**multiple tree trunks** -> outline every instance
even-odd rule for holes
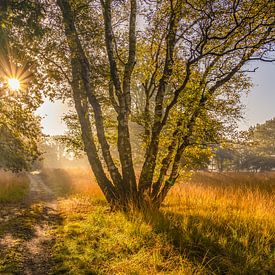
[[[84,145],[91,167],[103,192],[107,199],[112,204],[116,204],[125,206],[134,201],[137,203],[136,193],[137,193],[136,181],[133,166],[130,141],[129,126],[128,127],[129,115],[128,106],[125,101],[128,91],[129,85],[125,79],[123,84],[125,92],[116,91],[120,93],[120,106],[118,116],[118,149],[122,167],[122,176],[114,162],[110,152],[110,147],[107,141],[104,128],[102,112],[101,107],[92,89],[89,65],[89,62],[85,54],[77,33],[74,21],[73,13],[70,5],[68,1],[63,1],[59,0],[58,4],[62,12],[64,25],[68,44],[71,52],[72,82],[72,87],[75,106],[80,123]],[[101,146],[103,156],[109,172],[112,182],[108,179],[105,173],[101,162],[100,162],[93,136],[91,124],[88,112],[88,101],[91,106],[94,114],[97,134],[98,139]],[[125,74],[129,74],[130,69],[128,64]]]
[[[175,72],[176,44],[196,24],[196,20],[180,35],[180,25],[184,10],[182,1],[169,1],[169,16],[165,38],[165,45],[164,64],[155,90],[156,94],[151,93],[152,79],[156,77],[157,67],[145,86],[145,107],[144,114],[150,117],[150,100],[154,100],[153,122],[151,126],[145,116],[145,134],[149,140],[147,144],[146,154],[138,183],[135,172],[130,137],[129,122],[131,115],[132,76],[136,61],[137,35],[136,27],[137,15],[137,0],[129,0],[130,12],[128,26],[128,40],[127,59],[122,70],[118,69],[117,58],[115,51],[114,32],[112,22],[112,0],[100,0],[104,23],[105,43],[108,60],[109,78],[109,97],[117,116],[117,126],[118,138],[117,145],[120,163],[120,168],[115,164],[106,135],[103,120],[102,107],[91,83],[91,69],[77,30],[73,11],[69,0],[56,0],[62,14],[65,33],[71,56],[72,88],[74,102],[81,128],[84,145],[91,167],[95,175],[99,185],[110,204],[124,209],[150,207],[160,207],[167,194],[178,178],[181,158],[186,148],[192,144],[192,138],[197,120],[205,109],[207,103],[221,87],[233,78],[240,70],[246,62],[253,58],[255,52],[263,45],[269,42],[271,29],[262,24],[267,29],[265,34],[258,40],[254,38],[253,28],[247,23],[251,30],[241,36],[239,31],[250,17],[239,21],[237,13],[238,0],[233,6],[232,15],[236,24],[226,34],[209,35],[209,30],[216,19],[214,10],[210,9],[208,17],[204,18],[205,11],[194,8],[191,4],[186,2],[186,12],[190,9],[196,13],[201,12],[203,17],[196,19],[202,23],[197,25],[201,30],[201,36],[190,42],[191,53],[189,58],[185,60],[185,72],[167,104],[167,91],[169,83]],[[181,94],[185,93],[194,73],[199,73],[193,69],[195,64],[200,68],[199,61],[212,57],[198,82],[198,100],[186,115],[186,120],[178,119],[166,154],[162,160],[158,173],[156,173],[158,156],[159,155],[161,134],[166,125],[172,110],[177,104]],[[96,147],[88,108],[92,109],[96,131],[103,158],[109,174],[105,171]],[[239,60],[234,62],[230,69],[221,67],[235,50]],[[214,66],[218,66],[216,71],[223,72],[213,79],[212,73]],[[252,37],[249,45],[245,44],[238,48],[249,35]],[[184,133],[180,130],[184,126]]]
[[[110,1],[102,2],[102,6],[105,22],[105,28],[106,44],[110,65],[111,80],[115,88],[115,92],[118,99],[117,117],[118,129],[118,149],[121,165],[122,174],[121,175],[113,160],[110,151],[110,147],[107,141],[104,130],[103,119],[101,107],[91,87],[89,62],[86,56],[77,33],[72,10],[69,1],[58,0],[57,2],[62,12],[65,31],[71,54],[72,80],[72,89],[75,106],[80,123],[84,145],[91,167],[106,198],[112,205],[117,205],[126,208],[130,207],[139,208],[144,206],[143,197],[139,195],[132,158],[129,128],[129,120],[131,101],[130,90],[131,76],[135,62],[136,34],[135,36],[136,20],[136,2],[131,0],[131,15],[129,31],[129,54],[128,61],[125,66],[123,78],[123,82],[121,85],[113,52],[112,37],[111,14]],[[88,102],[91,106],[94,114],[97,134],[98,139],[101,146],[103,156],[111,178],[111,182],[107,177],[98,156],[88,113]]]

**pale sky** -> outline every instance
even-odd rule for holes
[[[245,130],[254,125],[258,123],[262,123],[269,119],[275,117],[275,64],[271,63],[260,63],[253,65],[260,67],[255,73],[251,73],[252,81],[253,79],[254,86],[248,96],[243,98],[243,102],[246,106],[246,111],[245,120],[240,122],[240,129]],[[43,105],[38,109],[37,114],[43,117],[42,121],[43,133],[50,135],[55,135],[64,134],[66,129],[66,125],[62,121],[62,117],[68,109],[68,107],[60,101],[52,102],[46,99]]]
[[[243,103],[247,106],[246,109],[246,120],[240,123],[240,128],[245,130],[250,126],[252,126],[258,123],[262,123],[274,117],[275,117],[275,63],[264,63],[262,62],[255,65],[257,67],[258,65],[259,69],[255,73],[251,73],[252,80],[254,85],[247,97],[243,99]]]
[[[42,117],[42,121],[43,133],[49,135],[60,135],[65,133],[66,129],[67,129],[65,124],[62,120],[62,118],[68,109],[68,107],[60,101],[58,101],[52,102],[47,99],[46,98],[44,102],[42,105],[37,111],[36,113]]]

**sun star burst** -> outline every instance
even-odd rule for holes
[[[16,91],[20,90],[20,80],[16,78],[9,78],[8,81],[8,85],[11,90]]]
[[[0,55],[0,85],[2,81],[2,90],[6,90],[6,93],[10,93],[8,94],[14,93],[19,94],[24,93],[27,89],[29,85],[28,85],[33,76],[32,71],[31,72],[32,67],[26,62],[24,62],[20,64],[17,62],[13,61],[11,57],[4,57]]]

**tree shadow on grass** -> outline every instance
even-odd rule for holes
[[[51,207],[44,205],[40,203],[35,203],[37,204],[26,205],[18,207],[12,206],[4,206],[5,210],[4,213],[0,211],[1,216],[0,231],[0,239],[6,235],[10,235],[17,239],[28,240],[32,239],[35,235],[36,230],[35,229],[36,226],[41,226],[46,223],[50,225],[60,224],[62,220],[59,214],[54,213],[54,211]]]
[[[220,274],[272,274],[272,245],[272,240],[264,240],[262,235],[258,232],[248,233],[244,227],[233,226],[235,224],[219,217],[213,217],[209,218],[198,215],[182,215],[170,212],[155,211],[152,213],[145,213],[145,220],[151,224],[153,229],[156,233],[163,234],[181,255],[199,269],[203,269],[203,273]],[[260,242],[266,243],[261,245]],[[245,239],[248,241],[243,241]]]

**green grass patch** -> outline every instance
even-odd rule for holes
[[[23,257],[21,252],[20,251],[20,242],[19,242],[8,248],[5,248],[5,251],[2,253],[0,250],[0,274],[22,274],[19,272],[22,272],[22,267]]]
[[[58,230],[56,244],[53,251],[55,264],[52,274],[60,274],[64,273],[69,274],[183,274],[184,270],[191,270],[189,265],[175,249],[165,235],[155,233],[151,225],[147,223],[140,217],[130,217],[123,213],[119,212],[110,212],[108,206],[104,201],[82,197],[76,197],[60,202],[62,211],[65,218],[63,225]]]

